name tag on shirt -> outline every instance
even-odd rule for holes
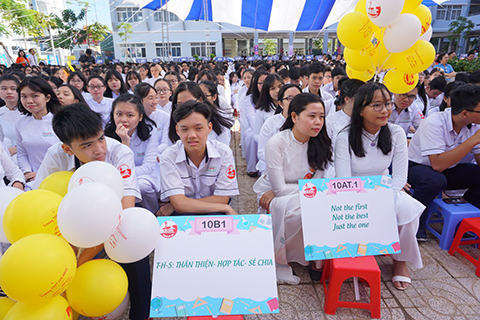
[[[53,132],[42,132],[42,137],[53,137],[54,133],[53,135]]]
[[[145,152],[138,153],[137,151],[137,157],[144,157],[145,156]]]

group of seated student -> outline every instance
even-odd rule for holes
[[[415,88],[403,94],[392,95],[384,85],[347,78],[342,66],[331,67],[319,61],[301,66],[297,64],[266,66],[256,61],[253,66],[238,64],[212,69],[211,63],[199,65],[198,69],[182,64],[182,74],[176,63],[167,68],[157,65],[131,66],[127,72],[121,64],[87,77],[81,70],[63,76],[65,83],[52,77],[26,75],[15,68],[4,70],[0,78],[0,97],[5,103],[0,109],[0,174],[11,186],[26,190],[36,189],[47,176],[61,170],[73,170],[90,161],[105,161],[118,168],[128,166],[133,174],[124,177],[123,207],[142,206],[157,215],[236,214],[230,203],[231,197],[239,194],[234,156],[230,147],[234,108],[238,114],[241,131],[241,149],[247,163],[247,175],[259,178],[254,185],[260,213],[272,214],[278,281],[294,284],[299,283],[289,264],[294,262],[307,266],[312,279],[319,280],[323,266],[321,260],[309,263],[305,261],[298,186],[299,179],[381,175],[392,174],[395,208],[402,252],[393,256],[393,285],[401,291],[409,287],[410,277],[407,262],[418,268],[423,266],[417,241],[426,240],[424,210],[441,190],[448,189],[469,189],[463,197],[480,208],[480,170],[477,157],[480,152],[478,126],[480,122],[480,72],[474,72],[466,79],[470,84],[455,80],[447,84],[441,73],[423,74]],[[131,303],[130,319],[147,319],[149,310],[150,271],[148,257],[138,262],[123,265],[129,278]],[[103,247],[85,249],[78,258],[79,265],[97,256]],[[413,187],[413,197],[408,194]]]

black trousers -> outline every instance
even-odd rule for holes
[[[133,263],[124,264],[120,264],[126,273],[128,278],[128,289],[130,296],[130,301],[131,307],[129,317],[132,320],[144,320],[149,318],[152,283],[151,284],[150,272],[149,255],[141,260]]]

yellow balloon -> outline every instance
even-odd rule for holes
[[[367,46],[371,38],[373,31],[373,24],[366,15],[358,12],[351,12],[344,16],[340,21],[337,28],[337,32],[338,38],[343,45],[348,48],[356,50],[359,50]]]
[[[434,61],[436,52],[434,46],[430,42],[423,40],[418,40],[412,48],[408,49],[397,62],[398,69],[404,72],[412,74],[422,72],[428,68],[432,63]]]
[[[370,42],[366,47],[360,50],[354,50],[349,48],[345,48],[344,52],[344,56],[345,60],[350,67],[356,70],[366,70],[375,68],[378,57],[377,50]]]
[[[72,320],[73,310],[65,299],[61,296],[57,296],[47,302],[35,304],[19,302],[13,307],[10,310],[5,317],[4,320],[16,320],[20,319],[25,320]]]
[[[74,279],[67,291],[67,298],[74,310],[83,315],[90,317],[99,317],[108,314],[117,308],[122,302],[127,292],[128,286],[128,280],[125,272],[118,264],[110,260],[101,259],[90,261],[80,266]]]
[[[431,24],[432,20],[432,15],[430,10],[425,5],[421,4],[411,13],[418,17],[420,21],[422,26],[421,31],[421,35],[422,35],[427,31]]]
[[[421,4],[422,0],[405,0],[404,6],[401,12],[401,14],[407,13],[411,13]]]
[[[48,190],[56,193],[63,197],[67,194],[68,190],[68,186],[70,179],[74,172],[66,171],[60,171],[54,173],[50,175],[42,181],[38,188],[42,190]]]
[[[11,244],[26,236],[39,233],[43,233],[55,235],[61,237],[57,222],[57,210],[63,198],[56,193],[46,190],[33,190],[24,193],[16,197],[9,205],[5,211],[3,219],[4,232]]]
[[[356,5],[354,11],[361,13],[366,15],[366,0],[359,0]]]
[[[23,238],[13,244],[5,253],[3,257],[0,261],[0,285],[7,295],[12,299],[20,302],[31,303],[38,303],[45,302],[63,293],[73,280],[76,270],[76,256],[71,246],[64,240],[58,237],[47,234],[35,234]]]
[[[7,297],[0,297],[0,320],[3,320],[8,312],[16,303],[16,302],[12,300]]]
[[[398,70],[392,70],[387,72],[383,80],[383,82],[392,93],[397,94],[402,94],[406,93],[410,91],[417,85],[419,78],[418,73],[414,74],[409,74],[402,72]]]
[[[366,82],[367,81],[371,79],[374,75],[374,71],[370,69],[361,71],[352,69],[352,68],[347,65],[346,70],[347,76],[351,79],[356,79],[361,80]]]

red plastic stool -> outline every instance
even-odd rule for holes
[[[463,235],[468,232],[472,232],[479,236],[480,236],[480,218],[467,218],[462,220],[458,230],[450,248],[448,252],[450,255],[454,255],[455,252],[457,252],[468,260],[472,263],[477,267],[476,271],[476,275],[480,278],[480,259],[476,260],[459,247],[461,245],[476,244],[480,244],[480,239],[474,239],[462,240]]]
[[[223,320],[243,320],[243,316],[241,315],[226,315],[224,316],[219,316],[216,318],[211,317],[213,316],[201,316],[195,317],[197,316],[191,316],[186,319],[189,320],[210,320],[214,319]]]
[[[380,287],[381,281],[380,270],[376,261],[373,256],[364,257],[333,259],[326,262],[322,276],[321,282],[323,283],[325,294],[325,301],[324,310],[326,314],[334,315],[338,307],[345,307],[362,309],[366,309],[370,310],[372,318],[381,318],[381,311],[380,300],[381,302]],[[339,301],[341,287],[344,281],[352,277],[356,277],[364,279],[370,287],[370,303]],[[327,288],[327,279],[329,283]]]

